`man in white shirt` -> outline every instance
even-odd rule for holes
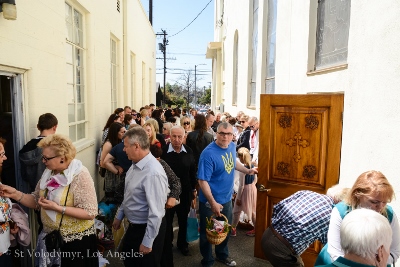
[[[256,117],[251,117],[248,123],[251,131],[250,134],[250,141],[249,139],[250,147],[250,154],[252,157],[252,161],[254,162],[258,162],[259,139],[259,125],[258,118]]]
[[[124,195],[124,199],[117,213],[113,223],[113,229],[119,229],[122,220],[125,216],[129,222],[129,227],[126,233],[123,245],[123,251],[125,254],[124,266],[159,266],[160,264],[163,247],[166,223],[164,218],[165,212],[165,204],[167,199],[168,189],[168,182],[166,174],[163,168],[150,152],[149,148],[150,146],[148,136],[142,127],[135,127],[125,133],[123,138],[124,142],[124,150],[133,164],[127,172]]]

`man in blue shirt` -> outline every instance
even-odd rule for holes
[[[113,229],[119,229],[122,220],[125,216],[129,222],[129,227],[126,233],[123,245],[123,252],[125,252],[125,258],[124,262],[125,266],[159,266],[160,264],[163,247],[165,231],[165,205],[167,198],[168,186],[168,182],[166,174],[160,163],[152,155],[149,150],[150,145],[148,137],[144,129],[140,127],[135,127],[125,133],[123,138],[124,142],[124,150],[133,164],[127,171],[124,198],[113,223]]]
[[[214,214],[219,218],[223,213],[227,218],[230,224],[232,220],[232,199],[234,179],[234,169],[249,174],[253,174],[257,173],[257,169],[248,169],[240,164],[236,164],[236,145],[232,142],[233,134],[233,128],[229,123],[225,122],[218,125],[216,139],[216,141],[205,148],[200,157],[198,171],[198,179],[201,190],[199,196],[200,238],[200,251],[203,257],[201,262],[203,266],[211,266],[215,263],[212,254],[212,245],[207,241],[206,234],[206,219]],[[228,244],[229,234],[224,241],[219,245],[214,246],[217,260],[229,266],[236,266],[236,262],[229,258]]]

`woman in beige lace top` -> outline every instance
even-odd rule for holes
[[[82,162],[74,158],[76,154],[76,150],[71,141],[67,137],[57,134],[43,138],[37,145],[42,148],[42,160],[47,167],[38,183],[34,192],[30,194],[26,194],[6,185],[1,185],[0,190],[0,195],[11,198],[19,202],[24,206],[41,210],[41,217],[44,226],[43,231],[39,234],[35,256],[35,266],[52,266],[56,264],[63,266],[83,266],[88,267],[93,266],[98,267],[98,262],[96,240],[94,224],[94,219],[97,214],[97,200],[93,180],[87,168],[82,165]],[[60,253],[43,253],[47,251],[43,238],[52,231],[59,229],[61,218],[62,220],[60,231],[64,241],[64,245],[61,249]]]

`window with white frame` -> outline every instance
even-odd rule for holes
[[[275,93],[275,71],[276,49],[276,34],[277,12],[277,0],[268,0],[268,13],[267,17],[268,21],[267,28],[267,40],[266,63],[266,83],[265,88],[266,93],[271,94]]]
[[[252,17],[253,18],[252,25],[253,30],[252,35],[252,54],[251,65],[252,63],[251,72],[251,83],[250,90],[249,106],[253,106],[253,108],[256,104],[256,89],[257,67],[257,58],[258,36],[258,16],[259,4],[259,0],[253,0]]]
[[[69,137],[74,142],[86,138],[86,118],[84,73],[85,73],[84,64],[85,55],[84,48],[84,37],[83,18],[82,14],[69,4],[65,3],[66,38],[65,48],[66,54],[66,71],[68,107],[68,115]]]
[[[136,55],[133,53],[131,53],[131,106],[134,110],[135,102],[135,96],[136,78]]]
[[[349,30],[350,18],[350,12],[351,0],[318,0],[317,23],[316,47],[315,70],[318,70],[346,64],[347,63]]]
[[[233,105],[237,105],[238,91],[238,32],[236,29],[234,39],[233,59],[233,84],[232,103]]]
[[[111,66],[110,67],[111,71],[110,76],[111,74],[111,112],[113,112],[117,107],[117,71],[118,67],[117,62],[117,42],[112,37],[110,40],[110,55],[111,63],[110,61]]]

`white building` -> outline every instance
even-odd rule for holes
[[[39,115],[48,112],[52,113],[59,119],[58,133],[67,135],[73,140],[78,152],[77,156],[90,171],[97,184],[97,192],[100,199],[103,187],[102,181],[98,180],[95,162],[96,152],[99,148],[102,130],[109,115],[118,107],[131,106],[136,109],[155,101],[156,37],[152,27],[139,0],[71,0],[63,1],[46,0],[42,1],[16,1],[17,20],[6,20],[0,12],[0,84],[1,96],[0,115],[13,122],[12,140],[7,140],[14,143],[14,159],[16,170],[16,178],[19,174],[18,163],[18,151],[28,141],[39,134],[36,127]],[[17,186],[22,187],[21,181],[17,177]]]
[[[287,0],[283,1],[273,0],[215,0],[215,29],[214,40],[208,44],[207,57],[213,60],[212,108],[223,103],[226,111],[234,115],[241,110],[250,115],[260,116],[260,94],[304,94],[312,92],[344,92],[344,113],[339,183],[350,186],[361,173],[368,170],[379,170],[385,174],[399,195],[400,182],[398,178],[400,167],[397,163],[397,154],[399,150],[400,122],[399,108],[400,98],[399,86],[400,82],[400,2],[394,0],[382,1],[338,0],[312,1]],[[397,213],[400,214],[400,202],[395,200],[392,204]]]

